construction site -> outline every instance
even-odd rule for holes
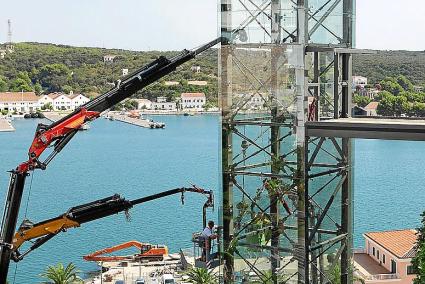
[[[375,51],[355,49],[356,0],[220,0],[218,13],[220,28],[218,38],[193,50],[185,50],[171,58],[161,57],[135,71],[116,83],[110,91],[83,105],[67,116],[55,118],[50,125],[39,124],[25,161],[10,172],[10,181],[2,221],[1,233],[0,284],[6,284],[12,262],[25,261],[26,256],[60,233],[85,223],[130,210],[133,206],[171,195],[180,196],[183,203],[185,195],[200,194],[206,197],[205,203],[199,206],[204,232],[191,232],[193,249],[170,252],[166,246],[126,240],[123,236],[123,243],[85,255],[84,260],[97,262],[100,272],[87,283],[143,284],[148,283],[191,283],[185,273],[192,268],[202,268],[213,273],[218,283],[338,283],[345,284],[354,283],[353,268],[353,154],[353,139],[371,139],[425,141],[425,121],[417,119],[362,118],[352,117],[352,62],[354,54],[369,54]],[[64,210],[62,215],[36,223],[18,219],[26,179],[35,171],[48,170],[49,164],[67,145],[83,126],[105,114],[110,108],[177,69],[181,65],[213,47],[218,49],[220,128],[220,177],[218,188],[182,187],[131,200],[115,195]],[[247,106],[254,98],[259,99],[264,108],[260,111],[250,111]],[[329,271],[339,271],[338,282],[330,278]],[[218,225],[207,222],[218,217]],[[132,247],[137,253],[127,253]],[[214,200],[214,193],[222,198]]]

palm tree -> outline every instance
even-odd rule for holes
[[[80,283],[82,282],[80,278],[78,276],[79,271],[77,270],[75,265],[73,263],[69,263],[66,267],[61,263],[59,263],[55,266],[48,266],[45,271],[40,276],[47,279],[51,281],[50,283],[57,284],[67,284]]]
[[[218,283],[217,278],[212,272],[205,268],[192,268],[187,274],[189,277],[189,281],[193,283],[200,284],[214,284]]]

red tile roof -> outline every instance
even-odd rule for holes
[[[25,101],[29,101],[34,102],[38,101],[39,97],[33,92],[0,92],[0,101],[3,102],[10,102]]]
[[[182,93],[181,96],[183,98],[192,98],[197,97],[195,98],[201,97],[205,97],[205,94],[203,93]]]
[[[379,102],[371,102],[364,108],[366,109],[373,110],[371,109],[376,110],[379,104]]]
[[[60,96],[64,94],[60,93],[55,93],[57,92],[48,94],[49,97],[53,99],[55,99]]]
[[[406,230],[401,230],[378,232],[373,232],[365,233],[365,237],[369,238],[382,247],[390,252],[394,255],[399,258],[411,258],[415,253],[415,248],[417,239],[416,230],[412,229],[408,229]]]

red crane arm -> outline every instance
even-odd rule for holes
[[[39,129],[36,132],[35,136],[31,145],[29,149],[29,160],[19,165],[17,171],[24,173],[30,171],[37,167],[43,167],[40,163],[38,159],[47,148],[56,140],[61,139],[65,137],[71,133],[77,131],[85,122],[94,120],[99,117],[100,113],[95,111],[88,111],[83,107],[80,111],[51,128],[47,130]]]

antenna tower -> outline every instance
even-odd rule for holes
[[[8,19],[8,43],[11,44],[12,42],[12,34],[11,21],[12,20]]]

